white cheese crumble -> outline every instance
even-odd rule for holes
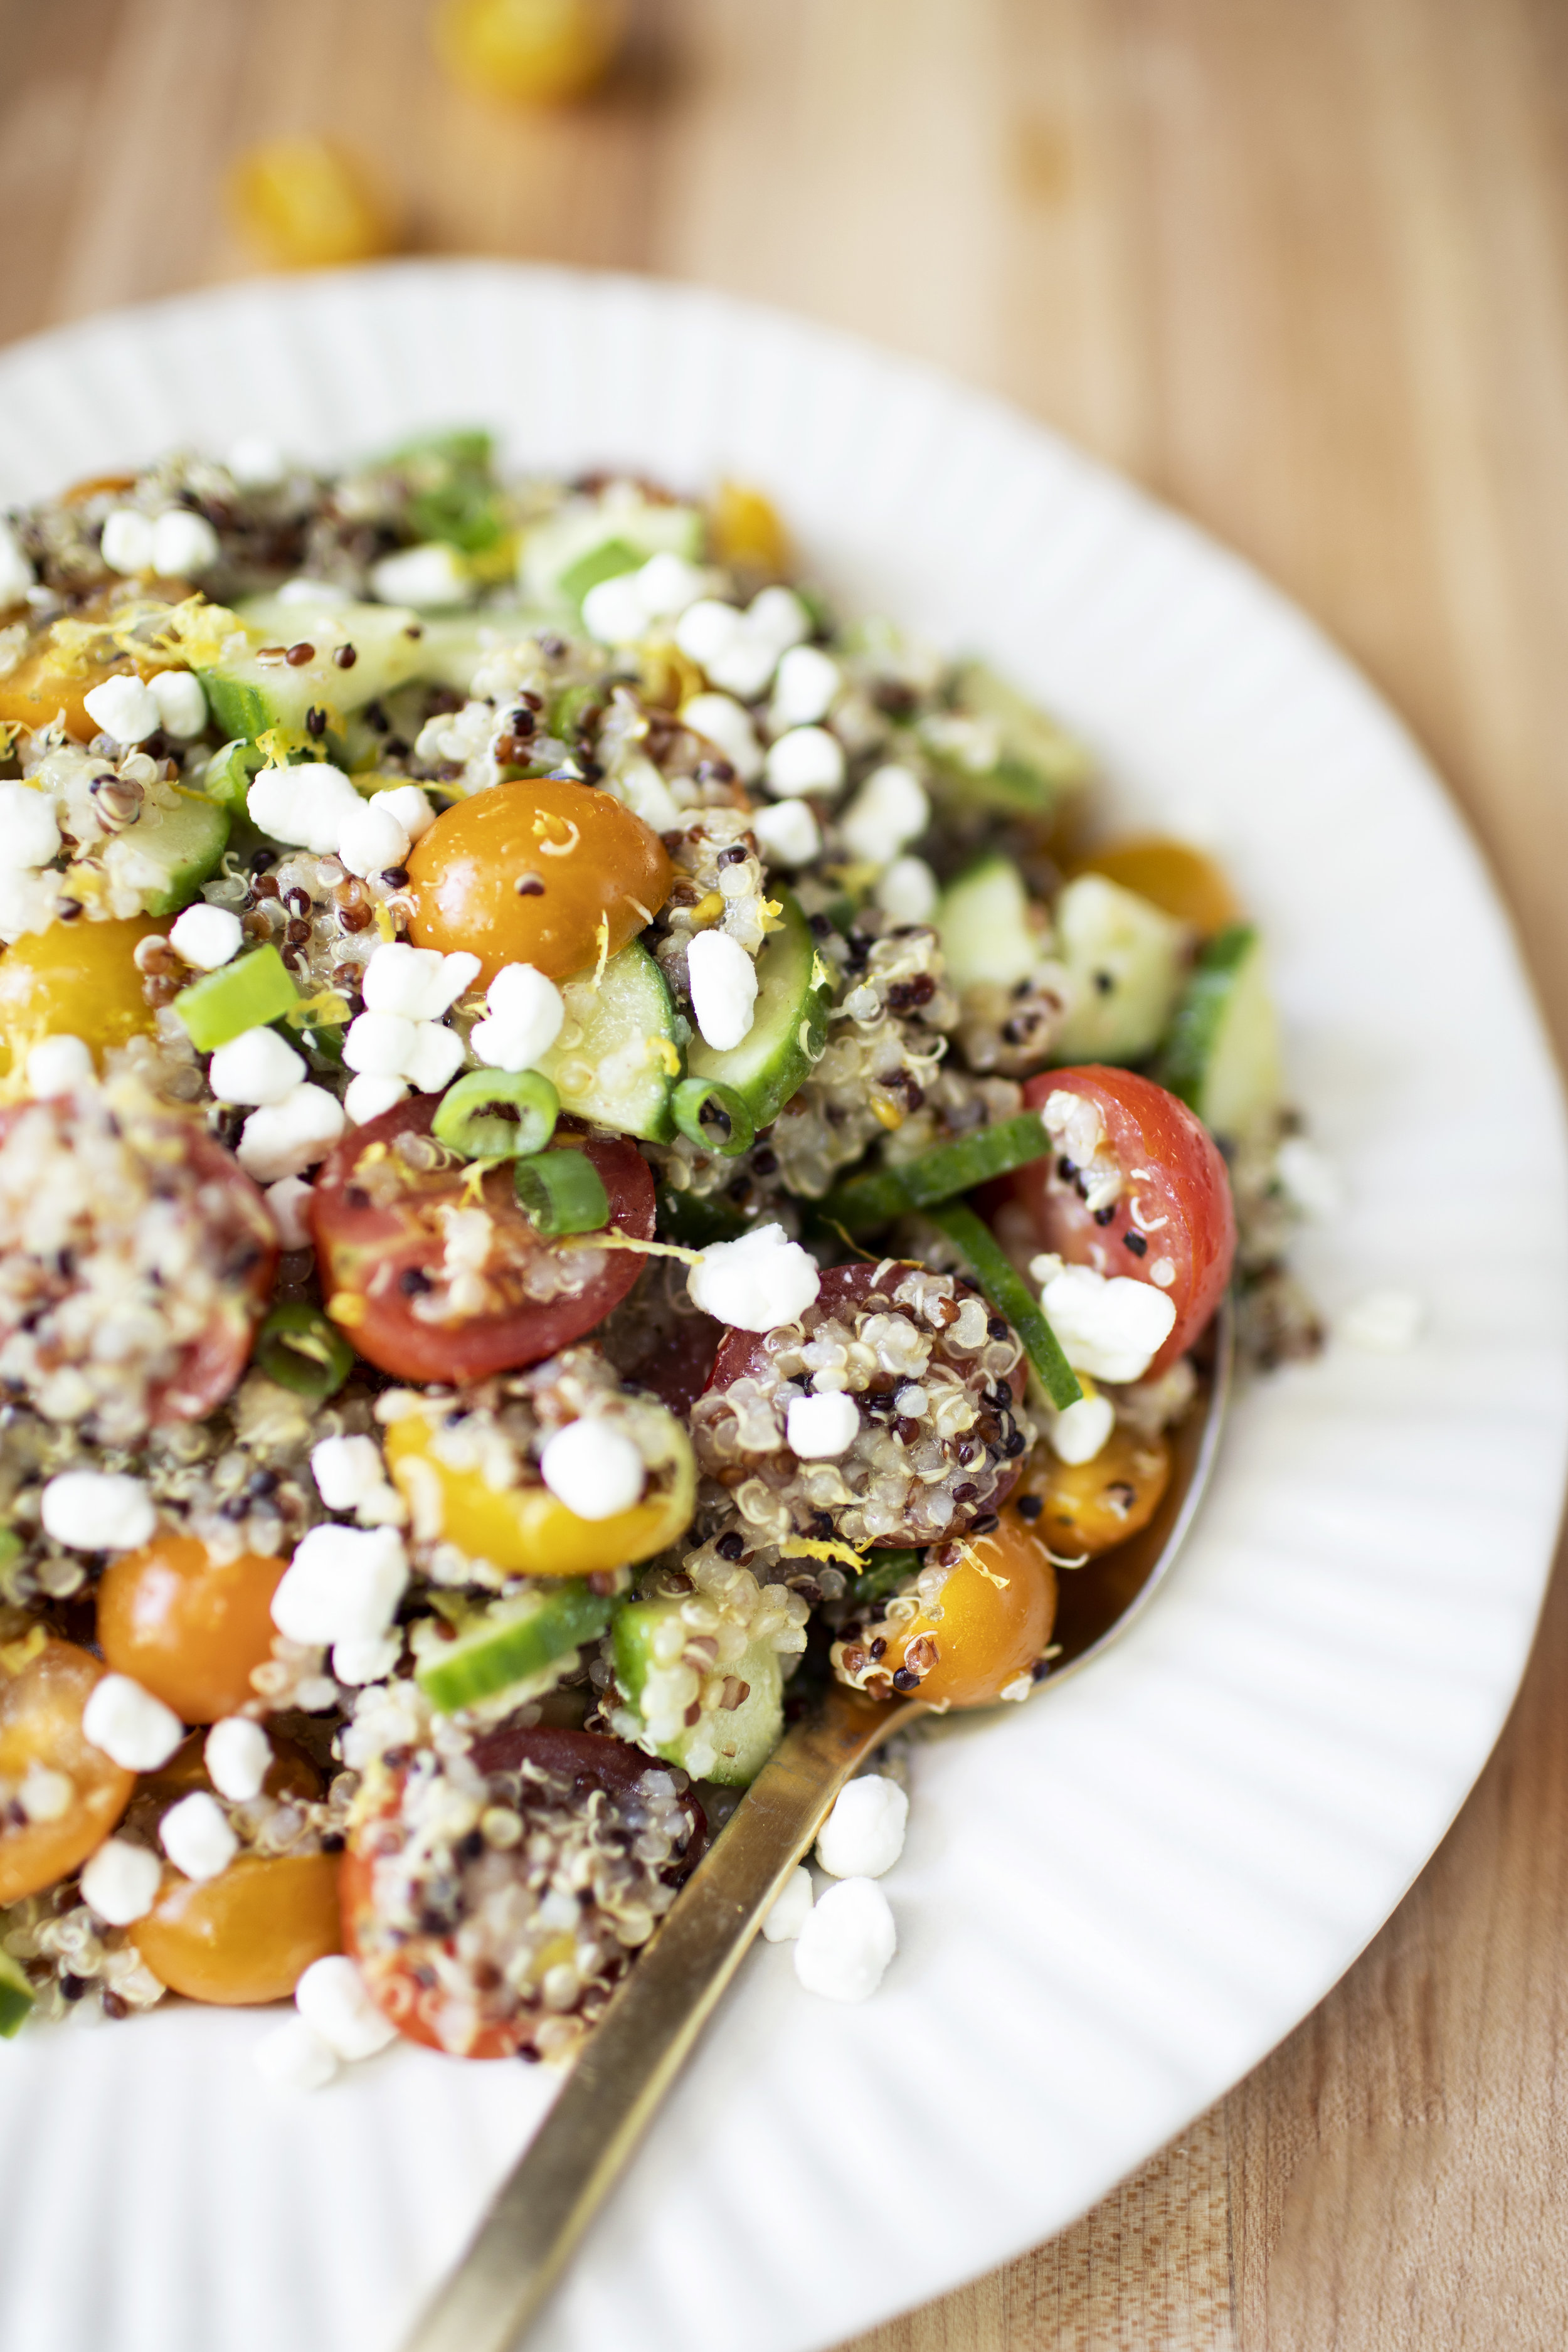
[[[168,509],[153,520],[152,531],[152,570],[163,579],[190,578],[211,567],[219,559],[220,543],[213,526],[203,517],[185,509]]]
[[[201,1882],[218,1876],[238,1852],[238,1841],[216,1797],[198,1790],[178,1801],[163,1816],[159,1828],[160,1840],[171,1862],[191,1880]]]
[[[150,1849],[122,1838],[111,1837],[93,1854],[81,1873],[80,1887],[83,1899],[98,1916],[111,1927],[125,1927],[144,1916],[156,1901],[163,1873],[159,1858]]]
[[[241,1167],[258,1183],[268,1185],[285,1176],[297,1175],[323,1158],[344,1132],[344,1108],[334,1095],[313,1084],[300,1084],[280,1102],[258,1108],[246,1121],[236,1154]]]
[[[876,904],[896,925],[927,924],[933,919],[941,894],[935,875],[926,861],[914,855],[898,856],[878,878],[873,894]]]
[[[852,1876],[841,1879],[824,1892],[804,1922],[795,1947],[795,1972],[805,1989],[826,1998],[847,2002],[862,2001],[876,1990],[897,1948],[897,1933],[890,1907],[880,1887],[868,1876]]]
[[[487,1017],[475,1025],[468,1040],[477,1056],[485,1065],[511,1074],[529,1069],[554,1045],[565,1017],[564,1001],[556,984],[531,965],[518,963],[501,967],[487,991]]]
[[[804,866],[816,857],[822,846],[820,828],[808,802],[792,797],[753,811],[750,819],[751,828],[770,861],[793,867]]]
[[[647,1471],[640,1452],[628,1435],[603,1419],[586,1414],[553,1433],[541,1453],[540,1471],[548,1489],[577,1517],[591,1521],[605,1520],[632,1507],[642,1498]]]
[[[171,945],[188,966],[203,971],[220,969],[238,952],[244,936],[240,919],[233,911],[198,900],[183,911],[171,927],[168,935]]]
[[[842,837],[852,856],[878,866],[887,866],[925,830],[930,821],[930,803],[923,789],[910,769],[894,763],[878,768],[864,783],[842,818]]]
[[[744,785],[753,782],[762,772],[764,756],[746,709],[728,694],[707,692],[689,698],[679,712],[682,724],[715,746]]]
[[[790,1240],[781,1225],[769,1223],[732,1242],[710,1245],[688,1275],[688,1290],[697,1307],[731,1328],[766,1332],[798,1318],[816,1299],[820,1288],[820,1273],[814,1259],[800,1244]]]
[[[61,837],[51,800],[44,791],[17,781],[0,782],[0,866],[7,869],[33,870],[47,864],[58,852]]]
[[[126,1474],[77,1470],[60,1473],[46,1484],[41,1496],[41,1515],[45,1532],[66,1548],[88,1551],[135,1549],[150,1541],[156,1526],[156,1511],[144,1482]]]
[[[833,733],[818,726],[794,728],[777,738],[769,748],[764,766],[764,779],[768,791],[779,799],[816,792],[832,794],[841,790],[847,774],[844,750]]]
[[[801,644],[786,651],[780,662],[768,716],[771,730],[776,734],[795,726],[812,724],[825,719],[844,681],[838,664],[819,647]]]
[[[152,520],[135,509],[121,508],[110,510],[101,527],[100,545],[102,561],[107,568],[126,576],[151,572],[153,568],[153,542]]]
[[[363,1001],[367,1012],[396,1015],[416,1024],[439,1021],[477,976],[481,967],[479,957],[462,951],[445,955],[434,950],[419,950],[399,940],[382,944],[371,955],[363,974]]]
[[[189,740],[201,734],[207,724],[208,715],[205,695],[199,679],[187,669],[171,669],[157,673],[149,682],[158,709],[163,732],[174,740]]]
[[[373,2001],[354,1960],[340,1954],[314,1960],[303,1972],[295,1987],[296,2010],[339,2059],[350,2063],[365,2060],[386,2047],[396,2038],[396,2030]]]
[[[207,1076],[214,1095],[219,1102],[248,1106],[276,1105],[284,1101],[306,1079],[307,1063],[272,1028],[258,1027],[247,1031],[217,1049],[211,1057]]]
[[[277,2088],[308,2093],[323,2087],[333,2079],[338,2070],[338,2060],[324,2038],[303,2018],[296,2013],[274,2028],[256,2046],[253,2062],[263,2077]]]
[[[363,1529],[328,1524],[313,1528],[303,1537],[272,1597],[272,1622],[288,1639],[313,1646],[384,1636],[390,1625],[408,1580],[407,1560],[401,1537],[391,1528]]]
[[[335,1435],[320,1441],[310,1452],[310,1470],[324,1505],[331,1511],[352,1511],[384,1482],[384,1473],[381,1452],[372,1437],[362,1435]]]
[[[1289,1198],[1303,1213],[1315,1217],[1329,1217],[1344,1205],[1345,1187],[1338,1168],[1319,1148],[1303,1137],[1288,1137],[1277,1148],[1275,1164],[1279,1178]]]
[[[150,688],[137,676],[116,673],[83,696],[84,708],[105,735],[122,745],[136,745],[158,730],[162,722],[158,704]]]
[[[866,1774],[847,1783],[818,1834],[816,1857],[822,1869],[837,1879],[879,1878],[898,1861],[904,1848],[909,1808],[907,1794],[895,1781],[882,1775]]]
[[[349,1123],[356,1127],[366,1125],[407,1097],[410,1088],[401,1078],[377,1075],[360,1075],[351,1080],[344,1093],[343,1107]]]
[[[313,1246],[313,1237],[307,1217],[308,1205],[312,1196],[313,1188],[299,1175],[278,1180],[267,1188],[265,1197],[278,1232],[280,1247],[287,1252]]]
[[[409,835],[387,803],[392,796],[384,793],[345,814],[340,827],[336,856],[352,875],[363,878],[403,866],[411,846]]]
[[[247,796],[247,813],[259,829],[279,842],[310,850],[321,856],[336,854],[342,828],[364,805],[347,774],[328,762],[308,762],[259,770],[251,782]]]
[[[764,1939],[772,1943],[792,1941],[797,1938],[813,1906],[814,1892],[809,1869],[801,1864],[793,1872],[763,1921],[762,1931]]]
[[[127,1675],[110,1673],[96,1684],[82,1713],[82,1733],[89,1744],[100,1748],[125,1770],[154,1771],[168,1760],[184,1738],[184,1725],[171,1708]]]
[[[1412,1294],[1394,1288],[1379,1288],[1366,1294],[1340,1315],[1336,1327],[1338,1335],[1352,1345],[1368,1352],[1390,1354],[1406,1351],[1417,1338],[1426,1317],[1421,1301]]]
[[[851,1447],[860,1429],[860,1412],[854,1397],[847,1391],[828,1391],[794,1398],[788,1405],[785,1432],[790,1448],[800,1460],[837,1459]]]
[[[725,1051],[739,1045],[750,1032],[753,1023],[758,987],[755,964],[742,947],[721,930],[712,929],[695,934],[688,948],[688,971],[694,1014],[704,1042],[715,1050]]]
[[[1125,1383],[1141,1379],[1175,1324],[1175,1308],[1168,1295],[1150,1283],[1126,1276],[1107,1277],[1084,1265],[1068,1265],[1044,1285],[1041,1306],[1072,1368],[1099,1380]]]
[[[373,594],[384,603],[431,609],[442,609],[468,604],[475,593],[475,583],[452,546],[437,541],[402,550],[379,561],[370,569],[369,581]]]
[[[26,1066],[26,1076],[28,1094],[37,1100],[47,1100],[72,1093],[79,1086],[91,1081],[95,1071],[91,1053],[82,1038],[70,1034],[62,1034],[43,1039],[29,1049]]]
[[[1115,1425],[1115,1411],[1110,1400],[1100,1393],[1089,1394],[1048,1418],[1047,1434],[1052,1450],[1062,1462],[1074,1465],[1085,1464],[1096,1458],[1109,1439]]]
[[[221,1718],[210,1727],[203,1748],[207,1772],[219,1794],[234,1802],[247,1802],[259,1795],[273,1756],[270,1741],[260,1724],[242,1716]]]

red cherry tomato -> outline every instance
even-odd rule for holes
[[[1042,1248],[1105,1275],[1151,1281],[1169,1268],[1170,1279],[1158,1281],[1176,1309],[1176,1323],[1149,1367],[1151,1377],[1169,1369],[1195,1340],[1216,1308],[1230,1275],[1237,1235],[1227,1173],[1220,1150],[1195,1115],[1173,1094],[1139,1074],[1108,1066],[1048,1070],[1026,1082],[1024,1091],[1026,1107],[1042,1111],[1052,1095],[1066,1091],[1091,1101],[1123,1173],[1121,1192],[1110,1214],[1089,1211],[1076,1178],[1060,1158],[1038,1160],[1009,1179],[1014,1196],[1026,1206]]]
[[[364,1358],[396,1377],[416,1382],[468,1382],[542,1360],[595,1328],[632,1287],[647,1262],[639,1252],[594,1247],[591,1234],[558,1245],[542,1241],[515,1200],[510,1164],[491,1169],[470,1192],[468,1170],[433,1145],[407,1159],[397,1148],[403,1139],[427,1138],[438,1098],[426,1097],[408,1100],[344,1138],[323,1162],[310,1208],[330,1314]],[[623,1138],[569,1137],[593,1163],[609,1198],[610,1226],[643,1241],[653,1237],[656,1198],[651,1173],[634,1146]],[[444,1275],[454,1215],[478,1204],[492,1220],[488,1254],[477,1273],[481,1303],[472,1307]]]

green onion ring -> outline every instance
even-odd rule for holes
[[[734,1089],[712,1080],[689,1076],[674,1088],[670,1100],[671,1114],[679,1131],[695,1144],[723,1158],[736,1157],[749,1149],[755,1137],[754,1122],[744,1100]],[[711,1107],[727,1129],[727,1139],[721,1142],[704,1123],[703,1113]]]
[[[434,1117],[431,1131],[437,1140],[468,1160],[525,1158],[543,1150],[553,1131],[560,1108],[558,1093],[551,1081],[536,1070],[515,1074],[486,1069],[466,1072],[447,1089]]]

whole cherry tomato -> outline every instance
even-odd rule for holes
[[[1132,1071],[1099,1065],[1048,1070],[1026,1083],[1024,1101],[1056,1128],[1068,1108],[1054,1098],[1076,1097],[1090,1106],[1103,1132],[1101,1150],[1115,1155],[1121,1180],[1114,1202],[1094,1210],[1093,1177],[1064,1152],[1035,1161],[1007,1180],[1014,1196],[1026,1207],[1041,1248],[1104,1275],[1152,1282],[1166,1293],[1175,1310],[1175,1324],[1148,1368],[1152,1377],[1180,1359],[1208,1324],[1229,1278],[1237,1237],[1228,1177],[1220,1150],[1195,1115],[1172,1093]]]
[[[284,1559],[244,1554],[231,1561],[219,1561],[195,1538],[164,1532],[143,1549],[114,1557],[97,1589],[98,1639],[108,1664],[152,1691],[188,1724],[208,1724],[237,1711],[254,1696],[249,1674],[270,1657],[273,1631],[269,1602],[288,1564]]]
[[[79,1646],[51,1638],[8,1674],[0,1666],[0,1780],[8,1802],[0,1828],[0,1904],[9,1904],[49,1885],[80,1865],[113,1830],[130,1801],[135,1777],[85,1738],[81,1717],[93,1689],[108,1669]]]
[[[197,1883],[168,1871],[154,1907],[129,1929],[130,1938],[155,1975],[174,1990],[192,2000],[221,2005],[251,2005],[288,1998],[307,1966],[341,1949],[337,1857],[325,1853],[266,1857],[241,1853],[219,1875]]]
[[[559,1244],[542,1241],[514,1197],[510,1163],[489,1169],[476,1189],[467,1166],[427,1139],[437,1102],[429,1096],[406,1101],[346,1136],[325,1160],[311,1195],[310,1213],[330,1315],[364,1358],[400,1379],[419,1382],[468,1382],[542,1360],[594,1328],[631,1289],[647,1261],[637,1250],[595,1247],[592,1234]],[[643,1241],[653,1237],[656,1193],[648,1166],[626,1139],[572,1137],[570,1142],[592,1161],[606,1191],[612,1228]],[[485,1255],[476,1265],[468,1244],[473,1230],[454,1222],[479,1208],[490,1220]],[[462,1267],[453,1276],[448,1252],[459,1234]]]
[[[868,1662],[865,1641],[883,1640],[885,1646],[877,1663],[889,1679],[901,1673],[916,1677],[920,1696],[935,1706],[965,1707],[990,1704],[1039,1660],[1050,1639],[1058,1597],[1057,1577],[1045,1540],[1009,1506],[994,1531],[967,1539],[931,1611],[923,1610],[912,1621],[889,1629],[879,1621],[835,1649],[854,1671],[863,1671]],[[894,1689],[912,1690],[914,1685],[894,1682]]]
[[[557,981],[593,966],[602,949],[613,956],[651,921],[668,896],[674,878],[669,857],[654,831],[610,793],[583,783],[545,779],[501,783],[448,809],[428,828],[409,857],[410,939],[417,948],[471,952],[480,959],[482,985],[506,964],[524,962]]]

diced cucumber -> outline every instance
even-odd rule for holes
[[[973,866],[942,892],[935,919],[950,978],[960,991],[981,982],[1010,987],[1025,978],[1040,960],[1043,950],[1041,936],[1029,921],[1030,899],[1022,877],[1011,858],[991,854]]]
[[[425,671],[426,625],[406,607],[368,604],[283,604],[272,597],[251,600],[236,608],[250,636],[246,649],[199,672],[214,719],[230,737],[250,742],[273,727],[300,731],[311,708],[340,715],[352,711]],[[309,658],[297,663],[259,657],[262,648],[308,646],[313,648]],[[353,661],[343,667],[336,656],[352,646]]]
[[[208,797],[233,814],[246,812],[249,785],[263,761],[263,756],[254,744],[237,739],[222,746],[211,758],[202,777],[202,788]]]
[[[474,674],[481,660],[495,648],[528,637],[539,622],[518,607],[486,606],[465,614],[426,617],[418,673],[419,677],[447,686],[467,697],[470,693]]]
[[[828,1011],[834,990],[833,975],[818,955],[810,927],[797,900],[787,890],[777,890],[783,926],[766,939],[757,963],[758,992],[752,1028],[739,1046],[718,1052],[696,1037],[688,1048],[688,1066],[692,1075],[731,1088],[745,1104],[757,1129],[766,1127],[804,1081],[826,1049]]]
[[[1033,1112],[1025,1112],[944,1144],[907,1161],[852,1178],[828,1194],[821,1207],[821,1216],[852,1233],[878,1229],[908,1213],[946,1201],[1051,1152],[1051,1144],[1043,1124]]]
[[[1183,984],[1187,929],[1149,901],[1100,876],[1087,873],[1065,886],[1055,905],[1058,952],[1075,982],[1074,1001],[1053,1045],[1053,1057],[1059,1063],[1088,1062],[1133,1063],[1151,1054],[1165,1033]]]
[[[700,1779],[730,1786],[746,1786],[756,1775],[781,1738],[784,1725],[782,1673],[778,1653],[766,1643],[750,1643],[730,1673],[748,1688],[746,1696],[734,1709],[705,1709],[672,1740],[656,1746],[654,1752]],[[679,1601],[656,1599],[625,1603],[616,1613],[613,1635],[616,1679],[628,1706],[638,1713],[649,1671],[655,1664],[654,1643],[658,1628],[679,1612]]]
[[[1241,1140],[1263,1125],[1279,1107],[1283,1087],[1278,1019],[1268,986],[1263,944],[1250,925],[1232,925],[1204,947],[1175,1014],[1155,1072],[1161,1082],[1185,1100],[1214,1134],[1228,1141]]]
[[[566,586],[567,576],[589,557],[619,542],[631,551],[639,562],[666,551],[695,562],[702,559],[706,522],[700,509],[646,499],[633,486],[618,482],[603,499],[573,500],[524,535],[519,577],[526,598],[540,604],[552,606],[574,602]]]
[[[389,463],[407,477],[410,491],[405,523],[416,541],[447,541],[473,556],[494,547],[506,532],[507,507],[505,494],[495,477],[493,436],[482,429],[461,429],[421,437],[395,450]]]
[[[921,730],[939,791],[962,803],[1013,814],[1045,814],[1089,775],[1089,761],[1084,749],[982,661],[963,664],[955,678],[954,710],[929,720]]]
[[[9,1954],[0,1949],[0,2038],[13,2038],[32,2011],[36,1998],[31,1983],[21,1965]]]
[[[991,1306],[1011,1324],[1023,1344],[1028,1360],[1052,1405],[1060,1412],[1082,1399],[1083,1390],[1037,1300],[980,1217],[964,1204],[952,1202],[931,1212],[932,1221],[963,1254],[973,1280]]]
[[[103,865],[115,887],[135,889],[144,911],[155,917],[172,913],[187,905],[219,863],[227,841],[231,821],[227,809],[200,794],[183,791],[170,806],[146,801],[135,824],[111,839],[101,853]]]
[[[591,1590],[585,1580],[564,1580],[552,1591],[534,1590],[516,1599],[499,1601],[483,1610],[460,1633],[416,1668],[415,1677],[435,1708],[446,1714],[468,1706],[537,1675],[563,1654],[599,1637],[610,1622],[611,1601]]]
[[[173,1006],[198,1053],[211,1053],[251,1028],[268,1025],[289,1013],[300,1003],[298,989],[276,946],[268,944],[203,977],[180,992]]]
[[[563,1110],[653,1141],[668,1141],[674,1131],[668,1099],[680,1069],[673,1006],[664,977],[651,953],[635,940],[608,961],[596,985],[592,971],[563,983],[565,1020],[559,1040],[536,1066],[557,1087]]]

